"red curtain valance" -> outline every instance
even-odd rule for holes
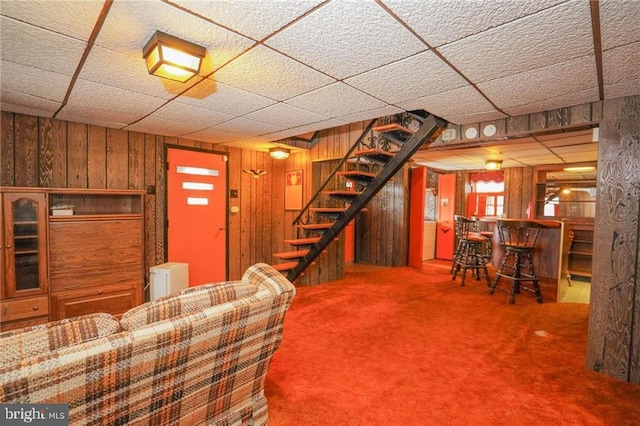
[[[504,172],[501,170],[497,171],[488,171],[472,173],[470,176],[470,182],[474,183],[482,181],[487,182],[495,182],[499,183],[504,181]]]

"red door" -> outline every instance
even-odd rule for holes
[[[226,197],[227,165],[224,155],[183,149],[168,148],[167,189],[168,221],[168,261],[189,263],[189,286],[226,280],[227,274],[226,244],[227,212]]]
[[[436,229],[436,258],[448,260],[452,260],[454,247],[454,238],[455,230],[454,226],[455,204],[456,177],[455,174],[443,174],[439,176],[437,201],[438,217]]]
[[[418,268],[422,267],[425,211],[425,192],[427,177],[427,167],[415,167],[410,170],[411,175],[410,182],[410,201],[409,224],[409,242],[408,265],[412,267]]]

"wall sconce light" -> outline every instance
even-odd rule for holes
[[[199,72],[202,60],[206,54],[206,49],[202,47],[159,31],[156,31],[152,38],[148,41],[143,50],[143,56],[146,62],[149,73],[161,77],[181,82],[185,82],[195,75]]]
[[[487,160],[485,163],[485,169],[490,170],[500,170],[502,167],[502,160]]]
[[[269,150],[270,156],[274,159],[286,159],[289,157],[290,151],[289,149],[278,147],[274,147],[276,148],[272,148]]]
[[[597,168],[594,166],[576,166],[574,167],[567,167],[563,169],[563,171],[570,172],[580,172],[593,171]]]

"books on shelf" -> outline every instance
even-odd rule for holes
[[[75,206],[67,204],[61,204],[59,205],[53,205],[51,208],[51,215],[54,216],[70,216],[75,214]]]

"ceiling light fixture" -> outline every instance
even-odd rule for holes
[[[202,61],[206,54],[206,49],[202,47],[189,42],[167,34],[160,31],[156,31],[152,38],[148,41],[143,50],[143,56],[146,62],[149,73],[161,77],[181,82],[185,82],[191,78],[199,72]]]
[[[269,150],[270,156],[274,159],[286,159],[288,158],[290,154],[290,150],[285,148],[277,147],[276,148],[272,148]]]
[[[595,166],[577,166],[575,167],[568,167],[563,169],[563,171],[572,172],[578,172],[591,171],[595,170]]]
[[[485,169],[490,170],[500,170],[502,167],[502,160],[487,160],[485,163]]]

